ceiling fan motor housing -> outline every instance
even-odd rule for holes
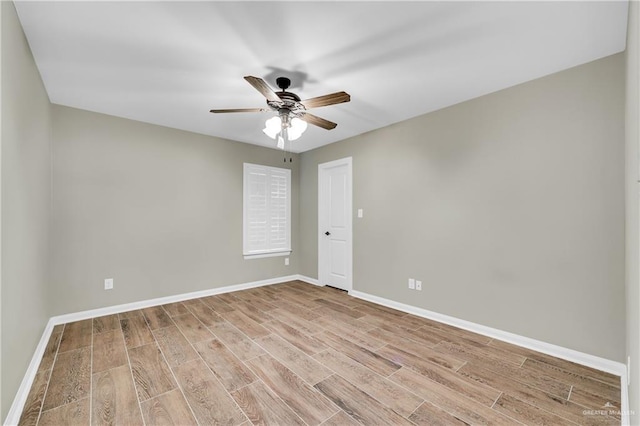
[[[281,101],[271,101],[267,100],[267,104],[272,108],[280,112],[280,116],[284,113],[294,113],[302,111],[305,109],[300,103],[301,98],[294,93],[285,90],[290,86],[291,82],[289,78],[285,77],[277,77],[276,82],[281,91],[274,93],[279,97]]]

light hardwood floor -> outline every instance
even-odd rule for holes
[[[75,424],[160,425],[264,424],[279,425],[367,425],[558,424],[602,425],[621,424],[614,411],[620,409],[620,383],[618,377],[500,341],[350,297],[343,291],[296,282],[291,282],[144,309],[56,326],[46,349],[21,418],[20,425],[71,425]]]

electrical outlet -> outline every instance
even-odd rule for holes
[[[107,290],[113,289],[113,281],[115,281],[111,278],[109,279],[105,279],[104,282],[104,289]]]
[[[289,266],[290,262],[289,264],[289,259],[288,257],[284,259],[284,262],[285,266]]]
[[[411,289],[415,289],[415,280],[413,278],[409,278],[408,281],[408,288]]]
[[[416,280],[415,285],[415,287],[417,291],[421,291],[422,289],[422,281]]]

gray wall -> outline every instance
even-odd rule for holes
[[[639,124],[640,110],[639,106],[640,90],[640,72],[639,68],[640,56],[639,28],[640,24],[640,5],[637,1],[629,3],[629,14],[626,57],[626,198],[627,202],[626,213],[626,244],[627,250],[626,305],[627,325],[626,336],[627,343],[626,352],[631,360],[631,374],[629,392],[630,409],[636,413],[631,419],[631,424],[640,424],[640,277],[639,270],[640,248],[640,209],[640,186],[639,159],[640,137]]]
[[[50,299],[51,313],[55,315],[288,275],[297,273],[298,181],[298,159],[284,165],[282,151],[253,146],[71,108],[53,106],[54,167],[52,283],[56,290]],[[243,161],[292,168],[292,253],[290,266],[284,266],[283,257],[244,260],[242,254],[242,185]],[[114,278],[114,289],[109,291],[103,289],[105,278]]]
[[[2,310],[2,418],[6,414],[49,316],[297,273],[317,278],[317,164],[351,155],[354,160],[354,207],[366,210],[364,219],[354,218],[354,289],[616,360],[624,360],[625,326],[624,275],[624,55],[617,55],[293,157],[293,252],[289,268],[280,257],[245,261],[242,257],[242,165],[244,161],[283,166],[281,152],[59,106],[51,107],[11,3],[2,1]],[[638,288],[629,282],[627,352],[638,358]],[[637,141],[637,97],[626,105],[633,133],[627,132],[627,141]],[[408,276],[424,282],[421,294],[406,288]],[[115,290],[103,291],[103,278],[115,278]],[[632,377],[632,401],[637,400],[639,375]],[[639,74],[627,60],[628,82]],[[627,100],[631,99],[638,90],[627,84]]]
[[[354,209],[364,208],[364,219],[354,218],[353,289],[622,362],[625,350],[624,243],[624,56],[620,54],[441,110],[350,139],[301,154],[301,209],[300,214],[301,274],[317,278],[317,164],[347,156],[353,156]],[[409,276],[423,281],[423,292],[406,289]]]
[[[1,416],[5,418],[49,317],[47,298],[49,279],[49,240],[51,185],[51,145],[50,140],[51,118],[49,101],[19,22],[12,2],[1,2],[2,14],[1,30],[2,34],[2,144],[1,148],[2,246],[2,323],[1,335],[2,351]]]

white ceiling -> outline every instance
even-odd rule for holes
[[[312,126],[292,147],[293,152],[302,152],[622,51],[625,47],[628,1],[516,2],[75,2],[16,2],[18,13],[51,101],[59,104],[268,147],[276,145],[262,133],[263,122],[273,113],[255,113],[215,115],[208,112],[211,108],[245,108],[266,106],[264,98],[242,78],[249,74],[263,78],[275,89],[275,78],[281,75],[292,78],[291,90],[304,99],[342,90],[352,95],[350,103],[314,109],[312,113],[338,123],[338,128],[329,131]]]

